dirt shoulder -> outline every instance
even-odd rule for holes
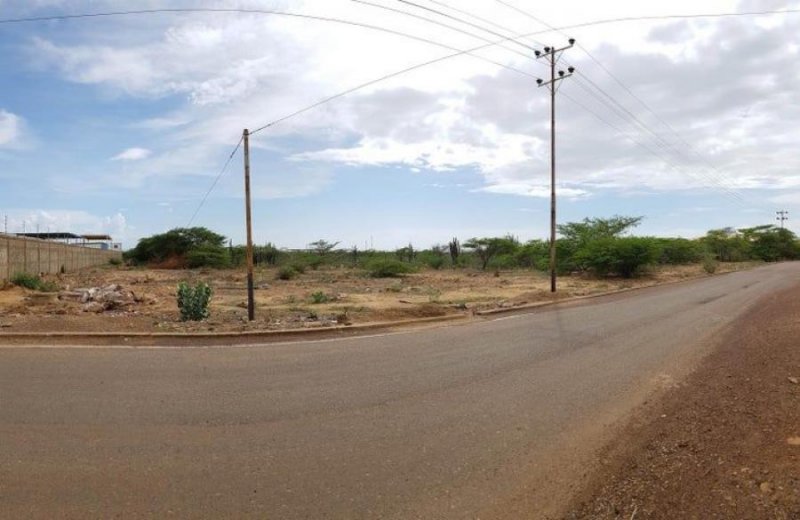
[[[717,347],[685,381],[642,409],[617,439],[600,454],[596,474],[565,517],[569,519],[800,519],[800,378],[800,286],[763,300],[722,334]]]

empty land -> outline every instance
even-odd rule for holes
[[[314,328],[462,314],[468,315],[477,310],[506,307],[602,293],[621,289],[654,285],[706,275],[700,265],[655,268],[637,279],[597,278],[576,275],[560,277],[558,295],[549,293],[549,278],[542,272],[519,270],[502,271],[498,274],[469,269],[426,270],[399,278],[371,278],[358,269],[325,267],[307,271],[294,280],[276,280],[277,269],[259,269],[256,273],[256,322],[246,322],[246,274],[240,270],[166,270],[104,267],[45,277],[67,293],[76,289],[117,285],[130,297],[130,302],[105,309],[56,294],[43,294],[7,285],[0,293],[0,336],[4,332],[133,332],[236,331]],[[176,285],[183,280],[193,283],[204,281],[213,288],[210,319],[198,323],[180,323],[175,297]],[[752,268],[754,263],[721,263],[716,273]]]

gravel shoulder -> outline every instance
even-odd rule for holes
[[[669,390],[660,398],[644,406],[618,437],[601,452],[594,475],[564,518],[571,519],[782,519],[800,519],[800,328],[800,285],[763,299],[719,336],[716,348],[685,381]]]

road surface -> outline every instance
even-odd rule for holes
[[[584,305],[552,308],[491,321],[373,337],[232,348],[42,348],[0,347],[0,515],[5,518],[96,518],[127,517],[319,519],[402,518],[543,518],[557,511],[591,466],[593,452],[614,433],[615,424],[657,389],[675,382],[697,362],[719,331],[760,298],[800,281],[800,263],[789,263],[600,299]]]

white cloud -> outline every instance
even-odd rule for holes
[[[551,191],[549,186],[527,184],[523,183],[506,183],[504,184],[491,185],[472,191],[478,191],[498,194],[511,195],[518,195],[539,198],[550,198]],[[566,187],[557,186],[557,195],[571,199],[576,199],[588,197],[591,193],[586,190]]]
[[[111,158],[112,161],[137,161],[145,159],[151,156],[152,152],[148,149],[136,147],[126,149],[117,155]]]
[[[5,148],[16,149],[23,146],[23,137],[25,125],[24,120],[19,116],[0,108],[0,148]]]
[[[8,230],[13,233],[26,231],[31,232],[69,232],[79,234],[91,234],[98,233],[111,235],[116,241],[123,241],[132,228],[128,224],[126,217],[121,213],[110,215],[96,215],[83,210],[35,209],[12,209],[7,211],[8,219]]]
[[[800,29],[797,17],[783,16],[756,23],[750,18],[626,24],[576,30],[574,36],[681,135],[676,137],[576,48],[565,56],[578,67],[579,75],[565,83],[559,99],[559,178],[569,185],[562,194],[579,198],[599,188],[621,192],[691,190],[721,184],[736,190],[797,186],[793,176],[800,164],[793,151],[800,110],[793,101],[800,84],[795,55],[786,49],[786,40]],[[184,102],[163,114],[140,123],[140,128],[165,134],[164,150],[112,181],[135,187],[151,176],[213,175],[244,126],[253,128],[325,97],[381,75],[449,53],[422,43],[357,27],[283,17],[251,15],[184,15],[153,19],[149,30],[138,20],[119,20],[114,40],[108,38],[110,22],[77,38],[40,37],[32,39],[32,55],[71,81],[96,86],[114,94],[149,99],[180,95]],[[370,87],[254,136],[253,147],[280,154],[275,140],[289,137],[301,143],[287,152],[299,169],[305,161],[338,165],[397,166],[438,171],[473,169],[484,175],[484,192],[540,196],[548,171],[548,100],[543,89],[536,89],[532,79],[469,57],[461,57]],[[423,22],[344,0],[283,3],[287,10],[365,22],[414,34],[463,49],[480,41]],[[556,25],[617,16],[665,14],[664,4],[627,1],[604,3],[572,0],[566,3],[535,5],[536,15]],[[592,88],[580,75],[591,78],[662,137],[660,141],[623,119],[580,87]],[[467,9],[520,32],[532,30],[532,21],[489,1],[471,3]],[[314,185],[308,188],[291,183],[260,190],[263,195],[316,193],[330,182],[330,172],[298,175]],[[738,8],[735,0],[694,1],[680,0],[670,3],[669,12],[729,11]],[[538,75],[543,69],[499,47],[482,55]],[[624,131],[621,136],[569,101],[572,97]],[[263,2],[241,0],[213,5],[264,8]],[[686,150],[683,140],[693,143],[704,159]],[[632,137],[663,158],[627,140]],[[563,36],[543,35],[548,43]],[[154,0],[150,6],[168,5]]]

